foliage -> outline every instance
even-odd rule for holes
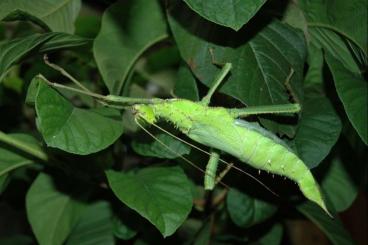
[[[0,243],[39,244],[113,244],[128,241],[132,244],[184,243],[203,244],[280,244],[291,239],[287,229],[288,219],[307,219],[316,224],[333,244],[353,244],[353,239],[337,215],[351,206],[360,188],[366,189],[366,164],[368,135],[367,34],[367,1],[360,0],[309,1],[305,0],[291,1],[256,0],[244,1],[152,0],[98,1],[64,0],[52,1],[2,0],[0,4],[0,225]],[[134,122],[131,109],[108,108],[92,99],[89,92],[83,94],[46,85],[45,79],[75,88],[76,84],[61,73],[47,65],[42,58],[44,54],[79,80],[85,91],[142,98],[177,96],[197,101],[206,93],[216,74],[225,62],[231,62],[234,68],[211,100],[211,106],[236,107],[301,103],[302,111],[297,115],[265,115],[248,118],[280,136],[300,157],[318,178],[335,218],[331,219],[315,205],[305,201],[290,181],[255,171],[228,155],[221,156],[256,177],[281,196],[276,197],[246,175],[230,171],[212,192],[204,192],[202,185],[204,175],[179,157],[184,156],[203,169],[208,159],[207,155],[153,127],[146,128],[157,137],[155,141]],[[160,127],[207,151],[211,150],[188,140],[170,125],[162,123]],[[18,215],[11,218],[7,215],[8,210]]]

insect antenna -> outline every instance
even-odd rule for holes
[[[267,190],[276,196],[279,197],[279,195],[273,191],[265,184],[260,180],[251,174],[236,166],[234,166],[234,164],[227,162],[224,160],[220,158],[219,157],[219,161],[223,163],[229,167],[229,172],[230,168],[232,168],[246,175],[257,182]],[[210,156],[211,156],[211,153],[208,152],[195,145],[188,142],[178,137],[166,130],[159,126],[154,123],[152,123],[153,126],[166,133],[172,137],[194,148]]]
[[[146,133],[154,139],[156,140],[168,150],[172,153],[176,155],[183,160],[188,163],[193,167],[199,171],[206,175],[210,175],[201,168],[197,166],[197,165],[185,157],[178,154],[163,142],[146,129],[145,127],[140,124],[136,118],[135,117],[135,121],[140,128]],[[229,186],[224,183],[221,181],[218,182],[226,188],[229,189]],[[215,176],[209,176],[212,177],[217,177]]]

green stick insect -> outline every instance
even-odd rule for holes
[[[305,197],[319,205],[326,213],[332,217],[326,206],[319,185],[308,168],[298,156],[277,136],[261,127],[240,119],[249,115],[273,113],[296,113],[301,109],[299,104],[293,104],[266,106],[249,107],[241,109],[232,109],[220,107],[210,107],[209,103],[214,92],[231,70],[231,64],[227,62],[219,73],[207,94],[200,102],[195,102],[185,99],[144,99],[124,97],[109,95],[105,96],[93,93],[81,86],[82,90],[72,88],[59,84],[47,82],[52,86],[71,90],[95,97],[103,104],[108,106],[125,105],[125,108],[132,108],[137,124],[141,126],[140,121],[159,127],[155,124],[160,120],[166,121],[172,124],[180,131],[194,141],[207,146],[213,149],[210,154],[210,159],[206,168],[205,179],[205,189],[212,190],[217,182],[223,177],[224,173],[215,179],[218,161],[222,161],[217,151],[225,152],[259,170],[264,170],[270,173],[284,176],[296,182]],[[65,71],[55,65],[51,64],[47,63],[65,74]]]

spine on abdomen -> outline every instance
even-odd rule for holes
[[[284,176],[296,182],[304,196],[310,200],[316,203],[329,214],[324,201],[318,184],[310,171],[300,158],[283,145],[275,142],[271,139],[251,130],[247,130],[244,135],[245,139],[243,146],[244,148],[240,150],[238,158],[244,162],[247,163],[255,168],[263,170],[273,174],[276,174]]]

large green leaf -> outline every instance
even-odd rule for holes
[[[42,245],[50,245],[48,244],[58,245],[63,243],[77,222],[80,214],[84,207],[83,203],[74,199],[72,196],[70,191],[66,193],[61,191],[52,178],[48,174],[41,173],[35,180],[31,186],[26,196],[26,207],[28,220],[39,244]],[[71,185],[69,190],[75,189],[75,186]],[[63,184],[65,186],[65,180]]]
[[[219,69],[213,63],[220,63],[231,62],[233,66],[230,77],[219,90],[239,100],[248,105],[260,105],[288,103],[289,94],[285,86],[286,80],[293,68],[294,72],[290,84],[293,94],[302,100],[302,89],[301,85],[306,48],[302,33],[287,25],[274,21],[266,26],[254,36],[254,31],[244,30],[236,32],[215,25],[197,16],[179,1],[171,9],[169,16],[169,21],[171,29],[182,56],[199,80],[209,87]]]
[[[78,222],[72,231],[65,245],[90,245],[97,244],[111,245],[115,244],[113,233],[112,214],[112,209],[108,202],[100,201],[89,206],[81,215]]]
[[[298,206],[297,209],[302,213],[314,223],[323,231],[333,244],[339,245],[343,245],[354,244],[354,243],[349,234],[345,229],[341,221],[338,217],[331,218],[319,207],[313,203],[308,201]]]
[[[312,44],[324,49],[328,53],[338,60],[348,69],[353,72],[358,73],[367,66],[368,62],[367,49],[367,4],[360,0],[345,1],[341,0],[332,1],[324,3],[316,1],[308,1],[302,0],[300,5],[304,12],[308,27],[308,34]],[[357,22],[362,23],[357,26]]]
[[[188,5],[191,8],[200,15],[208,20],[223,26],[229,27],[237,31],[252,18],[263,5],[267,0],[256,0],[244,1],[238,0],[234,1],[232,0],[214,0],[210,1],[194,0],[184,0]]]
[[[9,148],[9,145],[7,145],[0,143],[0,176],[7,174],[15,169],[34,163],[33,159],[28,156],[21,153],[15,148]],[[40,147],[36,139],[31,136],[24,134],[8,134],[8,136],[26,146],[26,147],[34,149],[36,151],[40,151]],[[0,134],[2,134],[1,130]]]
[[[73,47],[86,44],[88,40],[73,35],[62,33],[47,33],[43,34],[36,34],[21,38],[11,40],[0,43],[0,83],[6,75],[12,65],[16,64],[18,62],[23,58],[28,55],[37,50],[41,52],[45,52],[68,47]]]
[[[84,38],[80,36],[64,33],[53,33],[53,37],[46,42],[40,47],[39,52],[44,52],[42,53],[54,51],[59,49],[63,49],[76,47],[85,45],[91,43],[91,40],[89,39]]]
[[[314,28],[314,27],[332,30],[345,38],[360,48],[363,53],[367,56],[368,37],[367,34],[367,0],[353,0],[347,1],[343,0],[325,1],[314,1],[302,0],[300,2],[303,10],[308,22],[309,28]]]
[[[327,173],[324,178],[321,184],[326,193],[334,206],[335,210],[339,212],[343,211],[350,207],[350,206],[355,199],[357,195],[357,187],[352,180],[343,164],[339,158],[334,158],[329,168]]]
[[[232,221],[237,225],[241,227],[248,227],[261,222],[265,220],[271,216],[276,212],[277,208],[273,205],[264,201],[251,197],[244,193],[232,188],[228,193],[226,201],[228,211]]]
[[[319,48],[312,44],[311,43],[308,47],[308,70],[306,74],[304,82],[306,87],[315,85],[319,85],[323,83],[324,79],[323,78],[323,66],[324,62],[323,49]]]
[[[328,65],[331,71],[335,84],[338,95],[343,104],[346,113],[350,121],[357,132],[363,141],[368,145],[368,112],[368,86],[367,82],[360,74],[352,72],[345,68],[341,62],[330,55],[326,53],[325,57]]]
[[[107,108],[91,109],[81,109],[75,107],[55,90],[49,87],[41,78],[36,97],[35,105],[38,118],[38,127],[47,145],[51,147],[55,147],[68,152],[83,155],[94,153],[106,148],[117,140],[123,132],[121,117],[119,111]]]
[[[309,34],[312,40],[311,44],[316,46],[319,48],[323,48],[324,51],[330,54],[343,63],[345,67],[352,71],[357,72],[361,71],[358,64],[357,65],[356,59],[352,56],[349,45],[347,43],[342,37],[330,30],[319,28],[309,29]]]
[[[6,134],[0,131],[0,193],[5,189],[9,179],[10,173],[15,170],[19,168],[27,166],[35,163],[33,157],[36,155],[42,159],[45,155],[42,151],[38,141],[29,135],[23,134]],[[27,152],[21,150],[24,149],[35,154],[31,155],[27,155]],[[8,144],[3,144],[4,141]]]
[[[138,57],[149,47],[167,36],[165,20],[157,0],[146,1],[146,0],[131,0],[127,1],[119,1],[108,8],[103,15],[101,29],[94,42],[94,54],[96,61],[105,83],[111,94],[120,94],[124,83],[127,78],[129,72],[132,68]]]
[[[33,1],[25,0],[2,0],[0,3],[0,20],[1,20],[10,15],[10,20],[19,19],[23,19],[25,16],[29,18],[37,18],[53,31],[72,33],[74,32],[74,22],[79,12],[81,5],[81,0],[52,0],[54,1],[42,0]]]
[[[114,193],[124,204],[138,212],[142,216],[150,221],[162,234],[165,237],[173,234],[180,225],[184,222],[192,207],[192,196],[190,188],[190,183],[181,168],[177,167],[158,167],[156,168],[146,168],[136,173],[121,173],[110,170],[106,172],[109,184]]]
[[[291,144],[304,162],[309,168],[316,167],[329,153],[331,149],[336,142],[341,132],[341,122],[330,101],[323,94],[314,94],[308,90],[305,97],[305,102],[302,109],[302,116],[297,130],[296,137],[292,140]]]
[[[54,34],[49,34],[43,35],[35,34],[24,38],[14,39],[8,42],[4,42],[0,44],[0,83],[7,73],[10,67],[21,59],[28,54],[37,48],[52,37]]]
[[[173,137],[164,133],[156,135],[157,139],[152,142],[141,142],[135,139],[132,143],[132,146],[135,152],[141,155],[146,156],[161,158],[173,159],[185,154],[189,154],[190,150],[190,147],[182,142],[173,138]],[[164,143],[167,147],[163,146]]]

